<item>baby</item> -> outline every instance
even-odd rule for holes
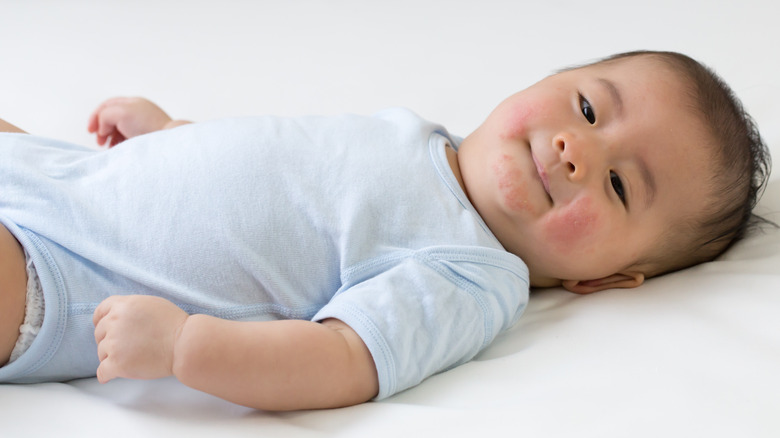
[[[122,145],[101,151],[19,133],[0,135],[0,317],[0,381],[25,383],[97,376],[102,383],[117,377],[148,379],[173,375],[189,386],[250,407],[275,410],[338,407],[384,398],[469,360],[515,322],[526,306],[529,287],[562,287],[577,293],[640,286],[646,279],[713,259],[744,235],[769,172],[769,156],[757,130],[727,86],[708,69],[684,55],[667,52],[631,52],[553,75],[503,101],[476,130],[463,140],[405,110],[388,110],[370,117],[240,118],[193,124],[174,120],[147,99],[121,98],[105,101],[88,120],[99,144]],[[22,132],[3,121],[0,130]]]

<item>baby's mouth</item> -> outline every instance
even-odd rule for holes
[[[531,153],[532,158],[534,163],[536,167],[538,177],[541,181],[545,191],[548,196],[551,200],[550,194],[549,183],[548,179],[547,174],[544,168],[533,153]]]

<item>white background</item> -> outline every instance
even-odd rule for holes
[[[500,100],[562,67],[583,63],[615,52],[643,49],[682,51],[715,68],[730,83],[759,124],[776,158],[780,156],[780,5],[771,0],[537,1],[392,0],[387,2],[353,1],[31,1],[1,0],[0,5],[0,117],[30,132],[85,144],[94,143],[85,131],[88,113],[105,98],[117,95],[141,95],[155,100],[174,117],[201,120],[237,115],[369,113],[388,106],[405,106],[463,136],[473,130]],[[251,411],[188,389],[170,379],[151,382],[118,381],[104,386],[91,379],[65,384],[0,386],[0,435],[5,436],[318,436],[395,436],[480,434],[543,437],[780,436],[780,324],[776,323],[780,300],[780,234],[771,232],[744,241],[721,261],[651,281],[637,291],[610,291],[583,298],[558,290],[535,292],[525,317],[474,362],[438,376],[384,402],[331,411],[278,414]],[[772,185],[764,200],[763,212],[780,210],[780,186]]]
[[[476,127],[500,100],[562,67],[590,61],[612,53],[640,49],[683,51],[716,69],[731,84],[758,121],[771,145],[778,148],[780,129],[776,125],[780,97],[777,17],[780,9],[772,0],[732,1],[714,0],[600,1],[551,0],[542,2],[441,0],[342,1],[84,1],[5,1],[0,2],[0,116],[33,133],[88,143],[84,127],[87,115],[102,99],[115,95],[142,95],[154,99],[175,116],[199,120],[246,114],[369,113],[388,106],[406,106],[464,136]]]

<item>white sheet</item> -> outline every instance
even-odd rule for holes
[[[734,88],[758,122],[775,158],[780,156],[780,58],[776,55],[780,34],[776,21],[780,7],[768,0],[729,2],[660,0],[652,2],[558,0],[531,5],[507,1],[490,2],[397,0],[381,4],[357,1],[220,2],[96,1],[4,1],[0,13],[0,116],[33,133],[92,144],[85,130],[87,114],[104,98],[115,95],[144,95],[158,102],[174,116],[199,120],[245,114],[370,113],[385,106],[406,106],[464,136],[502,99],[558,68],[616,52],[641,48],[679,50],[715,67]],[[117,381],[101,386],[93,378],[65,384],[0,385],[0,430],[3,436],[230,436],[386,436],[505,433],[521,436],[579,437],[734,436],[767,437],[780,436],[780,324],[774,314],[780,307],[780,231],[770,230],[750,237],[717,262],[653,280],[637,290],[604,292],[582,298],[559,290],[534,291],[526,316],[473,362],[433,378],[386,401],[337,410],[287,413],[255,412],[189,389],[171,379],[156,381]],[[759,211],[780,222],[780,180],[773,180]]]

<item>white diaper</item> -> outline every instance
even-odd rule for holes
[[[20,334],[12,352],[10,358],[9,363],[14,361],[27,351],[35,339],[40,330],[43,323],[45,307],[42,288],[34,266],[30,257],[25,250],[25,254],[27,277],[27,284],[25,318],[19,329]]]

